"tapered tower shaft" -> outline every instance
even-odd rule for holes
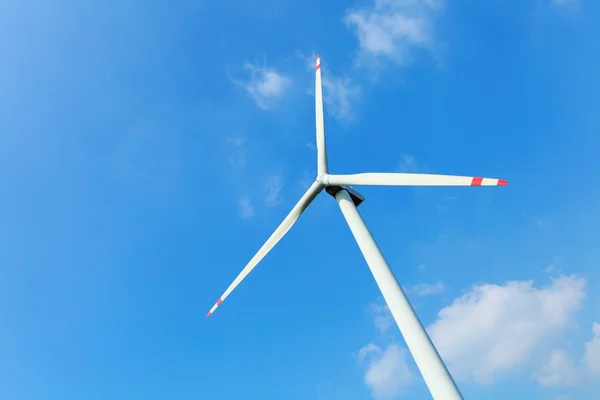
[[[351,196],[346,190],[342,189],[336,192],[335,197],[344,216],[382,294],[396,323],[399,328],[414,359],[434,400],[463,400],[462,396],[435,347],[390,268],[358,211]]]

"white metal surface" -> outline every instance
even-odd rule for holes
[[[349,195],[346,190],[339,190],[335,196],[341,210],[347,222],[393,316],[434,400],[462,400],[463,398],[433,344],[392,272]]]
[[[328,173],[328,164],[326,146],[324,128],[324,118],[323,103],[322,86],[321,73],[320,56],[317,56],[316,61],[315,93],[316,123],[316,136],[317,158],[317,171],[318,176]]]
[[[462,176],[427,174],[395,173],[358,173],[360,174],[328,175],[323,178],[325,184],[333,186],[353,185],[356,186],[366,185],[375,186],[499,186],[506,185],[507,181],[493,178],[486,178]]]
[[[288,215],[245,267],[239,274],[211,309],[206,316],[209,317],[224,300],[241,282],[268,253],[283,237],[290,229],[298,219],[302,213],[310,204],[314,199],[324,188],[320,182],[315,181],[294,207]]]

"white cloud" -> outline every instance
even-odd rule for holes
[[[576,364],[574,360],[565,350],[559,349],[553,350],[542,367],[537,373],[537,379],[540,384],[547,387],[564,386],[573,386],[583,382],[589,379],[595,379],[600,376],[600,324],[594,323],[592,327],[593,334],[593,338],[589,341],[585,343],[585,351],[583,357]]]
[[[444,291],[445,287],[443,283],[438,281],[434,284],[419,284],[415,285],[411,288],[411,292],[416,294],[420,296],[433,295],[441,293]]]
[[[282,202],[281,191],[283,186],[282,177],[279,175],[270,175],[267,179],[265,186],[267,193],[265,200],[265,204],[270,207],[274,206]]]
[[[415,377],[411,371],[407,361],[410,356],[409,352],[395,343],[391,344],[384,349],[373,343],[369,343],[361,348],[358,353],[358,361],[365,368],[364,373],[364,382],[369,387],[373,397],[376,399],[386,399],[395,398],[411,385]],[[392,325],[394,321],[387,305],[381,304],[371,303],[368,308],[369,314],[374,320],[375,327],[380,334],[385,334]]]
[[[372,303],[369,306],[369,310],[373,317],[375,326],[378,332],[382,334],[386,333],[387,331],[394,321],[392,316],[387,305],[383,304],[383,305]]]
[[[251,200],[249,196],[245,194],[242,194],[238,199],[238,205],[240,212],[241,217],[245,219],[250,218],[254,215],[254,208],[251,202]]]
[[[229,162],[234,168],[239,169],[246,167],[246,151],[243,138],[233,138],[226,141],[233,147],[233,153],[228,159]]]
[[[554,349],[550,354],[543,366],[537,374],[537,381],[543,386],[571,386],[577,383],[578,379],[579,379],[575,364],[572,358],[563,349]]]
[[[273,68],[262,67],[246,62],[243,67],[250,72],[250,78],[244,81],[232,79],[232,81],[247,90],[255,101],[258,107],[266,110],[271,108],[275,101],[281,97],[287,89],[291,87],[291,79],[279,73]]]
[[[347,77],[337,77],[328,72],[327,73],[328,76],[325,76],[326,72],[324,70],[322,80],[324,101],[327,107],[326,112],[335,118],[342,121],[350,122],[354,119],[353,110],[353,103],[359,98],[361,91],[360,86]]]
[[[592,328],[594,336],[592,340],[591,340],[585,344],[585,349],[584,362],[592,375],[596,376],[600,375],[600,323],[594,323]]]
[[[366,357],[373,353],[378,353],[382,350],[378,346],[372,343],[369,343],[361,348],[359,351],[358,358],[361,363],[365,361]]]
[[[472,380],[479,383],[490,383],[502,375],[533,362],[531,357],[545,342],[562,333],[571,320],[573,315],[581,306],[585,293],[586,283],[584,279],[574,276],[566,276],[553,280],[550,285],[542,288],[535,288],[532,281],[514,281],[501,285],[487,284],[473,287],[471,291],[455,300],[451,305],[441,310],[436,321],[428,328],[433,341],[455,377],[461,380]]]
[[[359,43],[359,63],[372,62],[378,59],[386,59],[398,64],[405,64],[408,60],[410,50],[415,47],[430,49],[434,45],[433,32],[434,15],[442,9],[442,1],[436,0],[373,0],[368,7],[349,11],[343,20],[348,27],[354,30]]]
[[[379,399],[387,399],[396,397],[413,382],[414,376],[410,370],[407,361],[408,354],[407,350],[401,348],[396,344],[390,344],[383,352],[380,347],[370,342],[369,344],[360,349],[358,358],[360,362],[367,366],[364,375],[365,382],[370,389],[374,398]]]

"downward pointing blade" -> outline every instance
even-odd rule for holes
[[[502,186],[509,183],[502,179],[461,176],[422,174],[400,173],[359,173],[361,174],[339,175],[329,175],[327,178],[327,183],[332,186],[350,185],[379,186]]]
[[[288,215],[274,232],[258,251],[223,294],[205,317],[209,317],[225,299],[257,265],[282,238],[291,228],[303,212],[320,192],[323,188],[322,184],[315,181],[294,207]]]

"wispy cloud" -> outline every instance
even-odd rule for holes
[[[273,68],[269,68],[265,66],[260,66],[245,62],[243,66],[250,76],[244,80],[232,79],[232,81],[245,89],[254,100],[258,107],[266,110],[270,109],[277,100],[281,98],[285,91],[292,86],[292,80],[288,77],[278,72]]]
[[[237,198],[237,205],[239,212],[241,218],[246,219],[253,217],[262,207],[274,207],[282,202],[283,178],[282,174],[276,173],[265,174],[256,172],[256,165],[248,161],[257,158],[251,154],[248,158],[248,152],[246,148],[246,142],[243,138],[237,137],[227,139],[229,153],[227,160],[233,168],[232,182],[242,194]],[[265,166],[259,166],[262,170]]]
[[[527,213],[523,213],[524,218],[526,219],[535,225],[540,229],[549,227],[551,222],[549,218],[548,217],[540,216],[533,216]]]
[[[458,298],[449,306],[440,311],[437,319],[428,329],[436,346],[458,379],[469,380],[485,384],[492,382],[502,375],[524,365],[533,363],[532,355],[543,345],[545,340],[562,333],[572,319],[575,312],[580,309],[585,296],[586,280],[575,276],[568,276],[555,279],[547,287],[535,288],[532,281],[513,281],[503,285],[487,284],[473,287],[471,291]]]
[[[311,186],[315,179],[313,174],[312,174],[310,170],[304,169],[302,177],[298,183],[304,192],[305,191]]]
[[[402,155],[401,160],[399,164],[399,172],[406,173],[414,173],[418,172],[418,167],[413,156],[409,155]]]
[[[413,382],[415,377],[409,367],[407,360],[409,355],[407,351],[396,344],[392,344],[383,350],[378,346],[370,342],[369,344],[360,349],[358,358],[361,364],[365,366],[364,379],[366,384],[370,389],[375,399],[389,399],[397,397],[400,394]]]
[[[342,122],[349,123],[354,120],[354,106],[360,97],[362,90],[361,86],[355,81],[349,77],[344,75],[335,75],[328,66],[328,62],[323,59],[321,64],[322,72],[323,98],[325,105],[325,113]],[[316,53],[307,55],[301,51],[297,50],[295,54],[297,58],[304,61],[306,69],[314,73],[315,67]],[[307,92],[314,95],[314,82],[311,87]]]
[[[246,152],[244,140],[241,138],[233,138],[226,141],[232,146],[232,153],[228,159],[229,162],[234,168],[239,169],[246,167]]]
[[[283,185],[283,181],[281,175],[275,174],[268,176],[266,181],[265,188],[267,193],[265,199],[265,204],[270,207],[272,207],[282,202],[281,192]]]
[[[358,64],[365,66],[384,59],[399,64],[406,64],[410,56],[410,50],[414,48],[422,48],[429,49],[433,48],[434,42],[433,27],[436,14],[442,10],[444,4],[439,0],[373,0],[369,5],[358,9],[351,10],[346,14],[344,21],[347,26],[354,31],[359,43]]]
[[[237,180],[235,177],[239,179],[239,175],[243,173],[247,165],[247,153],[244,139],[240,137],[236,137],[225,140],[228,146],[227,150],[228,152],[227,161],[233,168],[233,184]],[[254,216],[255,212],[250,194],[245,191],[237,197],[237,204],[238,212],[241,218],[248,219]],[[238,189],[245,190],[244,188],[238,187]]]
[[[253,215],[254,217],[254,208],[252,204],[250,196],[246,194],[242,194],[238,199],[238,205],[240,213],[240,215],[243,219],[247,219],[252,217]]]
[[[326,78],[324,70],[322,82],[324,89],[324,101],[328,108],[327,112],[336,119],[346,122],[351,122],[354,120],[353,105],[360,96],[361,90],[360,86],[349,78],[344,76],[340,77],[334,76],[327,72],[328,76]]]
[[[394,319],[386,303],[370,303],[367,308],[369,316],[372,317],[376,330],[382,335],[387,333],[390,327],[394,324]],[[437,282],[433,284],[426,284],[424,283],[415,285],[405,290],[405,292],[419,296],[424,296],[440,294],[444,291],[445,287],[442,282]]]
[[[551,0],[552,4],[560,6],[570,6],[575,5],[579,3],[579,0]]]
[[[370,303],[369,306],[369,311],[373,317],[375,326],[378,332],[382,334],[386,333],[393,322],[393,318],[386,304],[382,304]]]
[[[444,291],[445,287],[443,283],[439,281],[433,284],[428,284],[424,283],[415,285],[411,287],[411,292],[419,296],[423,296],[440,294]]]

